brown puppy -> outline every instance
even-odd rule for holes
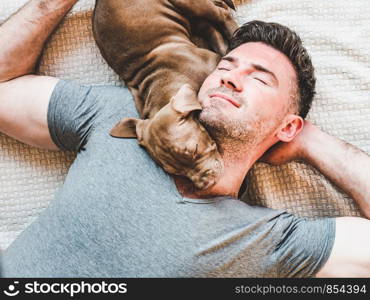
[[[121,76],[134,96],[137,109],[144,120],[124,119],[112,129],[111,135],[117,137],[137,137],[140,145],[144,146],[149,153],[167,172],[188,177],[197,188],[204,189],[215,183],[223,168],[222,160],[215,143],[193,115],[202,108],[197,100],[197,91],[206,77],[216,66],[219,59],[219,54],[223,55],[227,47],[226,42],[237,27],[229,8],[235,8],[230,0],[97,0],[94,12],[93,28],[95,40],[108,64]],[[197,46],[206,46],[214,51]]]

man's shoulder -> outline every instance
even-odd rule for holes
[[[125,86],[119,85],[85,85],[69,80],[60,80],[56,86],[53,93],[53,98],[63,99],[67,99],[70,101],[70,105],[75,105],[79,107],[81,111],[91,112],[93,110],[97,110],[102,112],[102,117],[107,114],[109,115],[113,112],[119,113],[120,112],[124,115],[136,116],[137,114],[133,98],[129,90]]]

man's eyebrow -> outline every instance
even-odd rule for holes
[[[235,64],[238,62],[238,58],[237,58],[230,56],[225,56],[221,58],[221,60],[225,60]]]
[[[279,82],[275,74],[271,71],[267,69],[261,65],[257,64],[252,64],[252,67],[257,70],[263,72],[270,74],[274,79],[278,84]]]
[[[278,80],[276,75],[271,71],[259,64],[253,64],[252,62],[251,66],[255,69],[259,71],[264,72],[271,75],[277,84],[279,83],[279,80]],[[238,64],[238,58],[230,56],[225,56],[221,58],[221,60],[225,60],[230,62],[234,64]]]

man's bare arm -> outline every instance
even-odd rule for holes
[[[32,0],[27,3],[0,26],[0,82],[8,81],[14,78],[28,74],[33,73],[37,60],[40,55],[46,41],[55,28],[70,9],[78,0]]]
[[[370,221],[366,219],[357,217],[341,217],[336,219],[336,232],[334,244],[330,255],[327,261],[321,269],[316,275],[316,277],[366,277],[370,278]]]
[[[311,164],[319,170],[334,183],[350,196],[351,196],[358,205],[361,211],[366,218],[370,219],[370,156],[353,146],[339,139],[329,135],[310,123],[306,121],[305,126],[301,133],[292,142],[278,144],[272,148],[262,157],[261,161],[277,165],[296,159],[303,159]],[[318,277],[370,277],[370,221],[363,218],[351,217],[336,218],[336,233],[334,245],[328,261],[316,275]]]
[[[261,161],[276,165],[288,162],[294,159],[303,159],[312,165],[346,193],[358,204],[361,211],[366,218],[370,219],[370,156],[356,147],[326,133],[306,120],[305,125],[301,133],[290,143],[281,143],[272,148],[262,157]]]
[[[4,23],[0,27],[0,131],[23,142],[37,147],[49,149],[58,149],[51,139],[47,122],[47,110],[50,97],[58,79],[45,76],[26,75],[34,72],[35,66],[46,40],[61,20],[77,0],[31,0]]]

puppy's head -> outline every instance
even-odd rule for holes
[[[206,130],[199,123],[195,118],[195,113],[201,110],[196,93],[189,85],[184,85],[168,104],[158,111],[155,116],[151,119],[142,120],[133,118],[127,118],[122,120],[111,130],[110,134],[115,137],[126,138],[137,138],[140,145],[146,148],[148,152],[167,172],[171,174],[184,176],[190,179],[198,189],[205,189],[215,184],[223,169],[223,161],[217,149],[217,145],[211,138]]]

